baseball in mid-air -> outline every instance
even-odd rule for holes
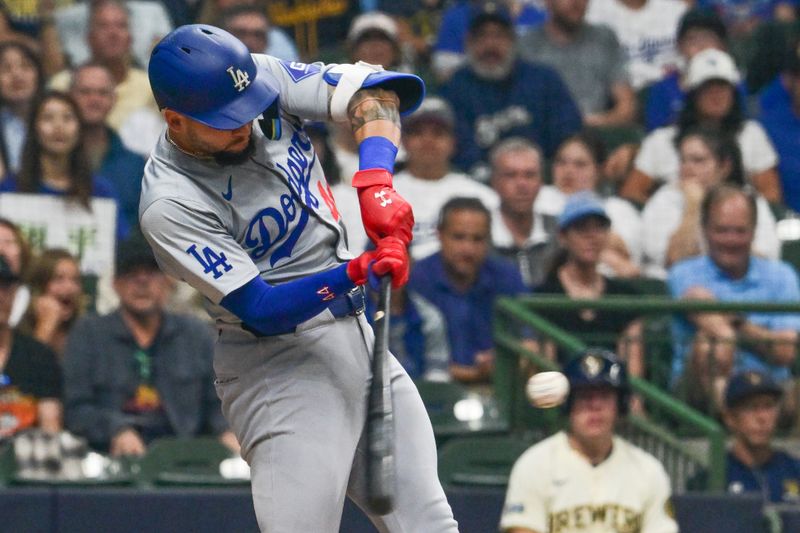
[[[554,371],[547,371],[535,374],[529,378],[526,387],[526,393],[529,400],[533,406],[540,408],[549,408],[557,406],[563,403],[569,392],[569,384],[565,375],[560,372]]]

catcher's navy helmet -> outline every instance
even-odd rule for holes
[[[210,25],[194,24],[179,27],[163,38],[152,51],[148,72],[152,90],[159,108],[169,108],[213,128],[226,130],[235,129],[253,120],[271,107],[277,105],[279,93],[277,81],[271,74],[258,67],[244,44],[228,32]]]
[[[574,391],[587,388],[611,387],[617,391],[619,401],[618,410],[622,416],[628,412],[629,394],[629,386],[627,373],[624,363],[611,351],[600,348],[588,348],[580,353],[566,364],[563,371],[569,382],[570,392],[565,407],[568,413],[574,399]]]

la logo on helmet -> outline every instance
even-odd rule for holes
[[[234,87],[240,92],[244,90],[250,84],[249,75],[247,72],[245,72],[237,68],[234,72],[234,67],[230,66],[226,71],[229,73],[234,83]]]

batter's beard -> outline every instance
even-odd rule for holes
[[[237,165],[246,162],[255,152],[255,143],[251,133],[247,146],[243,149],[237,152],[225,151],[216,152],[211,154],[216,163],[222,166]]]

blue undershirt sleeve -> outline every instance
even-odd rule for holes
[[[244,285],[225,296],[219,304],[238,317],[249,327],[264,335],[274,335],[293,330],[297,325],[319,314],[330,304],[330,294],[340,295],[350,290],[356,286],[348,277],[346,263],[333,269],[308,276],[280,285],[271,285],[257,276]]]
[[[395,160],[398,149],[389,139],[381,136],[374,136],[364,139],[359,145],[359,170],[364,170],[378,168],[382,168],[393,174]]]

